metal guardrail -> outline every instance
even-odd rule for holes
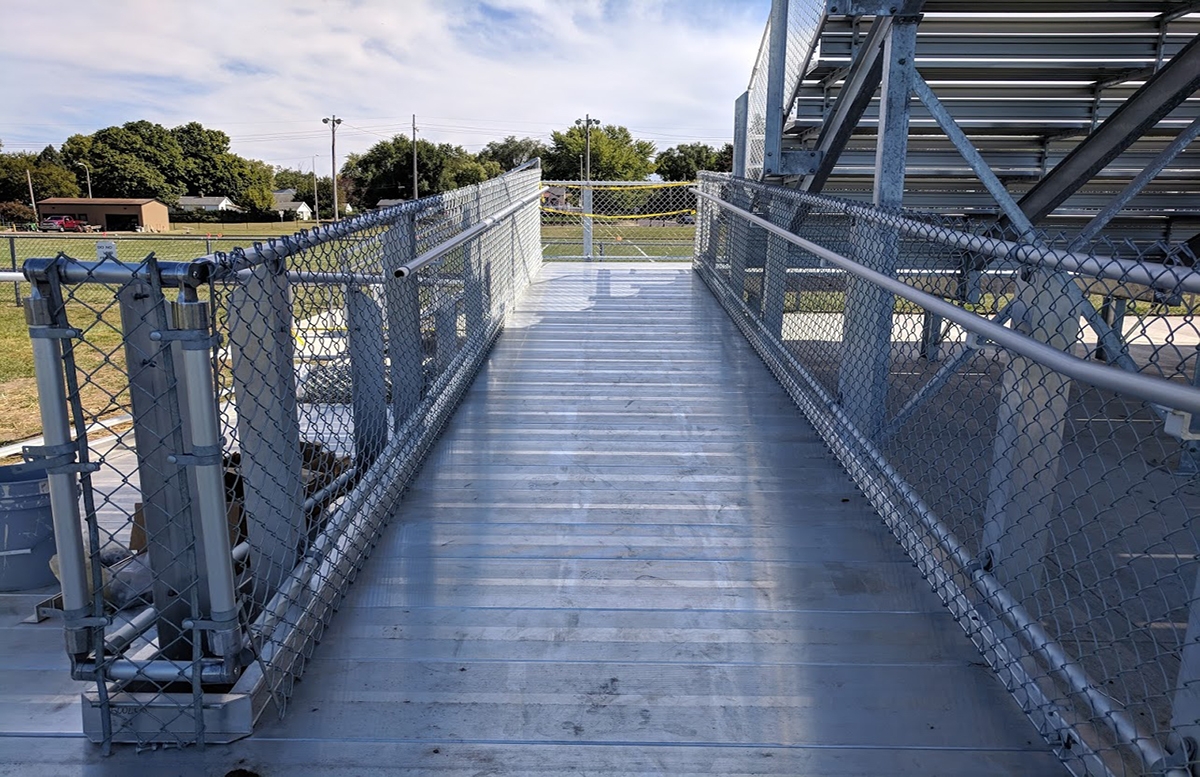
[[[1192,415],[1200,405],[1195,379],[1200,353],[1191,268],[1156,265],[1143,256],[1082,254],[1038,234],[1036,245],[1010,233],[975,229],[963,219],[889,211],[707,173],[701,179],[695,266],[732,318],[802,408],[1023,709],[1068,767],[1078,774],[1192,774],[1200,738],[1200,666],[1191,650],[1200,634],[1200,492],[1196,485]]]
[[[120,261],[113,252],[91,262],[61,256],[26,260],[23,277],[33,285],[27,301],[45,440],[26,456],[48,460],[67,646],[75,677],[96,683],[83,699],[84,731],[96,742],[187,744],[228,741],[250,734],[255,720],[272,705],[281,715],[307,656],[385,524],[401,492],[473,378],[518,295],[541,264],[537,206],[540,172],[536,165],[497,179],[303,233],[184,262]],[[102,416],[125,410],[133,428],[104,443],[89,443],[88,432]]]

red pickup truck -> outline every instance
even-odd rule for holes
[[[64,232],[68,231],[77,232],[82,232],[87,231],[87,225],[70,216],[60,215],[51,215],[43,219],[39,225],[39,231],[53,231]]]

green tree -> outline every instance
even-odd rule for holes
[[[223,131],[204,128],[199,122],[191,122],[171,129],[170,133],[179,144],[183,158],[181,182],[186,194],[197,196],[227,196],[233,198],[239,197],[246,188],[245,180],[250,174],[246,159],[229,152],[230,139]]]
[[[239,159],[246,169],[236,184],[238,188],[232,197],[238,205],[260,213],[272,210],[274,205],[273,191],[275,186],[274,168],[266,163],[258,160],[243,160]]]
[[[732,143],[726,143],[717,153],[716,167],[712,170],[715,172],[732,172],[733,167],[734,148]]]
[[[63,158],[69,165],[84,161],[92,167],[93,192],[96,196],[119,197],[154,197],[170,205],[176,204],[179,196],[186,192],[183,151],[177,139],[165,127],[145,121],[134,121],[121,126],[102,129],[90,136],[71,136],[63,145]]]
[[[656,169],[652,159],[656,149],[652,142],[634,139],[626,127],[615,125],[591,128],[591,179],[596,180],[627,181],[644,179]],[[588,138],[582,127],[574,126],[563,132],[552,132],[552,145],[544,158],[544,178],[555,180],[574,180],[579,177],[580,159],[585,153]]]
[[[665,181],[688,181],[695,180],[700,170],[716,171],[718,164],[718,151],[703,143],[681,144],[677,147],[669,148],[659,153],[656,158],[657,172]]]
[[[61,167],[65,167],[64,159],[61,153],[52,144],[46,146],[38,155],[38,163],[54,165]]]
[[[6,201],[0,203],[0,222],[5,223],[30,223],[36,220],[36,213],[29,205],[18,201]]]
[[[511,135],[500,141],[495,141],[488,143],[478,156],[480,162],[492,161],[499,165],[503,171],[509,171],[536,157],[544,157],[549,149],[543,142],[537,139],[528,137],[519,139]]]
[[[397,135],[391,139],[378,142],[363,154],[351,154],[341,170],[339,184],[344,182],[348,192],[348,201],[361,210],[374,208],[381,199],[410,199],[413,193],[412,142],[407,136]],[[418,194],[423,197],[485,180],[502,172],[499,164],[491,160],[481,161],[460,147],[449,144],[436,144],[422,139],[417,141]]]
[[[502,174],[503,170],[498,163],[490,159],[482,161],[464,154],[448,157],[443,166],[439,181],[439,191],[446,191],[465,186],[474,185]]]
[[[41,161],[40,156],[32,153],[15,153],[13,154],[0,154],[0,201],[28,202],[29,196],[29,184],[31,180],[34,191],[34,195],[38,200],[50,197],[79,197],[80,188],[73,173],[60,165]]]

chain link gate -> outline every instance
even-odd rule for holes
[[[894,211],[706,173],[701,182],[695,268],[827,441],[936,591],[1059,756],[1076,774],[1191,774],[1200,740],[1200,484],[1196,476],[1198,330],[1195,321],[1200,279],[1186,250],[1166,245],[1074,245],[1065,237],[1031,235],[959,218]]]
[[[541,226],[544,258],[550,261],[595,260],[618,261],[690,261],[695,231],[696,198],[690,190],[694,182],[679,183],[575,181],[544,181],[543,185]]]
[[[25,450],[26,458],[48,466],[66,643],[75,679],[95,681],[83,699],[84,731],[95,742],[180,746],[245,737],[268,706],[282,715],[296,678],[411,477],[483,361],[515,300],[541,266],[538,230],[539,170],[535,163],[500,178],[289,237],[184,262],[119,258],[111,251],[92,262],[66,255],[25,261],[24,271],[33,288],[25,303],[34,352],[45,445]],[[133,421],[110,437],[93,440],[97,420],[124,413]]]

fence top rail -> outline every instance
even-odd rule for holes
[[[850,273],[961,326],[968,331],[1069,377],[1089,383],[1100,388],[1137,397],[1150,402],[1196,414],[1200,412],[1200,389],[1138,373],[1134,373],[1086,361],[904,283],[887,275],[870,269],[844,256],[798,236],[750,212],[699,189],[694,189],[697,196]]]

